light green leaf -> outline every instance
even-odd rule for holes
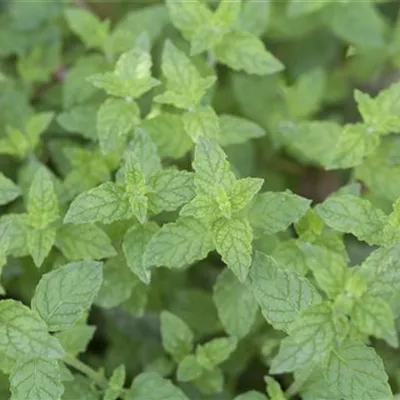
[[[252,260],[252,245],[253,233],[249,221],[245,218],[236,217],[231,219],[220,218],[212,225],[212,236],[217,251],[221,256],[222,260],[226,263],[228,267],[237,277],[239,281],[244,282],[248,274]]]
[[[178,363],[186,356],[190,354],[193,346],[194,336],[190,329],[184,321],[175,315],[167,311],[163,311],[160,315],[161,325],[161,334],[163,347]]]
[[[34,359],[21,361],[15,365],[10,377],[12,400],[59,400],[64,391],[64,389],[60,379],[60,374],[58,364],[56,360],[49,360],[41,358],[36,358]]]
[[[129,391],[125,396],[125,400],[189,400],[187,396],[178,388],[172,384],[169,380],[164,379],[155,373],[142,373],[135,378]]]
[[[64,219],[64,223],[68,223],[81,224],[93,222],[100,222],[107,224],[120,220],[129,219],[132,217],[129,201],[124,195],[124,190],[112,182],[108,182],[81,194],[72,202],[68,211]]]
[[[386,223],[384,227],[383,233],[384,239],[385,244],[390,246],[400,241],[400,230],[399,232],[400,224],[400,199],[395,201],[392,207],[393,209],[392,213],[387,217]]]
[[[137,275],[142,282],[146,284],[150,284],[151,275],[151,271],[144,266],[144,256],[145,250],[149,242],[159,229],[155,222],[148,222],[147,224],[134,226],[127,231],[124,237],[122,248],[128,265],[132,272]]]
[[[370,244],[378,244],[382,242],[382,231],[386,220],[386,216],[380,209],[376,208],[367,200],[351,195],[337,195],[329,198],[323,203],[316,207],[317,212],[328,226],[340,232],[354,234],[359,240],[363,240]]]
[[[295,272],[279,267],[271,257],[259,252],[255,252],[250,274],[250,282],[252,290],[261,308],[263,314],[267,321],[273,325],[276,329],[284,330],[288,330],[293,323],[298,317],[301,311],[313,304],[318,304],[321,300],[320,296],[308,280],[299,276]]]
[[[83,8],[70,8],[65,11],[67,21],[70,28],[83,42],[88,48],[102,48],[109,33],[109,21],[101,21],[91,12]]]
[[[167,211],[173,211],[187,203],[194,197],[195,193],[193,174],[189,172],[172,169],[164,169],[153,175],[149,180],[149,186],[152,188],[148,195],[149,203],[149,207],[152,212],[156,214],[164,210]]]
[[[230,201],[232,208],[232,213],[238,212],[242,210],[251,202],[254,197],[260,190],[264,182],[264,179],[254,178],[244,178],[235,181],[232,188],[230,195],[231,198]]]
[[[66,386],[64,394],[62,400],[75,400],[83,396],[85,400],[99,400],[98,391],[92,386],[92,381],[82,375],[75,375],[73,381],[68,383]]]
[[[200,28],[207,26],[212,18],[212,12],[203,2],[196,0],[188,2],[184,0],[167,0],[166,2],[168,9],[170,18],[174,26],[183,33],[186,38],[188,39],[194,35]]]
[[[181,360],[178,366],[177,373],[177,377],[178,381],[183,382],[187,382],[195,380],[202,375],[204,371],[203,367],[199,363],[197,359],[194,355],[190,354]]]
[[[282,63],[266,50],[261,40],[247,32],[243,31],[233,31],[224,36],[221,42],[215,48],[215,54],[219,62],[227,65],[231,68],[238,71],[244,71],[249,74],[266,75],[276,73],[284,69]]]
[[[82,324],[77,324],[55,334],[61,344],[63,348],[69,355],[74,356],[85,351],[89,343],[92,339],[96,329],[96,327]]]
[[[19,257],[29,255],[29,251],[27,241],[29,229],[27,225],[26,220],[27,219],[25,214],[5,214],[0,219],[0,243],[4,240],[8,242],[7,246],[7,250],[12,256]]]
[[[9,179],[3,174],[0,171],[0,205],[4,205],[11,202],[17,198],[21,195],[21,191],[18,186],[14,184],[14,182]]]
[[[57,230],[56,245],[67,259],[72,261],[79,260],[99,260],[105,258],[109,258],[117,255],[117,254],[109,238],[105,232],[97,226],[93,224],[84,224],[80,225],[70,224],[64,224]]]
[[[248,392],[247,392],[235,397],[234,400],[267,400],[267,397],[263,394],[259,392],[255,391],[250,391]]]
[[[390,305],[384,300],[378,297],[373,296],[367,293],[364,293],[361,298],[357,300],[351,312],[351,317],[359,330],[369,335],[372,335],[378,338],[383,339],[392,347],[398,347],[399,344],[394,321],[394,317]]]
[[[348,275],[347,260],[344,255],[327,248],[318,244],[300,243],[300,247],[304,254],[308,268],[310,268],[320,288],[331,298],[336,298],[344,288]]]
[[[220,128],[221,132],[217,139],[221,146],[224,146],[243,143],[251,139],[259,138],[265,136],[265,130],[261,127],[255,123],[247,119],[227,114],[219,115]]]
[[[45,323],[36,312],[31,310],[21,303],[14,300],[2,300],[0,303],[0,352],[13,359],[23,361],[32,357],[48,359],[60,359],[64,357],[64,352],[57,338],[49,334]]]
[[[203,372],[203,373],[200,377],[196,379],[194,383],[201,393],[203,393],[211,395],[217,393],[221,393],[224,388],[224,374],[220,368],[216,368],[212,370],[207,370]]]
[[[202,194],[196,196],[188,203],[182,207],[179,214],[182,216],[188,216],[205,221],[208,224],[213,222],[221,215],[221,211],[216,200],[206,195]]]
[[[344,169],[356,166],[362,163],[364,159],[376,150],[380,143],[380,138],[378,133],[372,128],[360,123],[348,124],[344,126],[340,135],[334,151],[332,155],[332,158],[328,164],[329,169]]]
[[[235,338],[223,337],[219,338],[213,339],[203,345],[198,345],[196,349],[196,356],[198,363],[208,370],[211,371],[216,367],[228,359],[230,355],[234,352],[237,346],[237,341]]]
[[[108,382],[108,386],[104,395],[103,400],[117,400],[120,396],[123,390],[124,385],[126,377],[126,373],[124,365],[121,365],[113,371],[112,375]]]
[[[56,229],[50,228],[43,229],[39,229],[29,228],[27,234],[27,247],[30,255],[31,255],[34,262],[37,267],[41,266],[43,262],[50,252],[52,248],[56,238]]]
[[[176,223],[170,223],[166,224],[152,237],[147,246],[144,256],[144,267],[157,266],[164,266],[170,268],[181,268],[206,257],[209,252],[213,249],[212,239],[206,226],[201,222],[193,218],[179,218]]]
[[[29,140],[31,144],[31,148],[34,149],[39,142],[41,134],[47,129],[54,117],[54,112],[44,112],[42,113],[35,114],[28,119],[25,128],[26,133]]]
[[[389,400],[393,398],[390,387],[388,383],[388,377],[385,371],[382,361],[373,349],[359,342],[347,342],[337,350],[331,353],[324,368],[324,372],[330,391],[337,393],[347,400],[358,400],[362,398],[366,400]]]
[[[74,324],[91,305],[99,289],[102,282],[102,263],[91,261],[83,261],[65,265],[44,275],[37,286],[32,301],[32,308],[35,309],[46,323],[50,331],[56,331],[68,328]]]
[[[251,290],[247,285],[240,283],[234,275],[229,270],[225,269],[218,277],[214,286],[213,299],[217,309],[219,318],[228,334],[236,337],[240,339],[246,336],[250,330],[256,318],[258,307],[257,302]]]
[[[94,302],[97,305],[103,308],[108,309],[116,307],[129,300],[135,285],[136,280],[127,266],[122,255],[108,260],[104,263],[103,272],[103,280]]]
[[[58,115],[57,120],[58,124],[66,131],[72,133],[78,133],[83,136],[83,137],[94,141],[98,138],[96,125],[97,111],[98,107],[93,105],[78,105]]]
[[[301,276],[305,276],[309,269],[308,265],[308,261],[305,255],[305,252],[301,249],[299,241],[294,239],[290,239],[285,241],[280,242],[273,251],[271,255],[277,263],[279,265],[283,267],[294,271]]]
[[[212,139],[218,140],[220,133],[220,128],[219,121],[218,117],[212,107],[208,106],[200,106],[202,107],[197,107],[193,110],[186,112],[182,115],[182,119],[185,130],[188,135],[194,141],[192,142],[197,142],[200,136],[214,138]]]
[[[211,139],[200,137],[196,147],[193,165],[195,172],[195,184],[197,194],[203,194],[208,196],[212,196],[216,194],[217,189],[221,189],[230,190],[235,179],[234,175],[230,170],[230,166],[222,149],[218,146],[216,142]]]
[[[267,384],[267,392],[271,399],[272,400],[285,400],[286,398],[280,385],[274,378],[265,375],[264,379]]]
[[[137,128],[134,133],[134,138],[129,143],[127,151],[125,155],[126,157],[126,163],[128,168],[133,168],[140,169],[144,174],[146,178],[148,178],[162,169],[160,157],[156,145],[146,131],[140,128]]]
[[[139,116],[140,112],[136,102],[130,102],[120,99],[109,98],[101,106],[97,114],[97,128],[99,141],[101,149],[104,155],[120,147],[124,143],[128,133],[135,125],[139,123]]]
[[[287,8],[287,12],[290,17],[298,17],[316,12],[328,6],[333,0],[306,0],[308,1],[300,0],[291,0]]]
[[[171,104],[178,108],[188,109],[194,107],[199,104],[207,89],[216,81],[214,76],[203,78],[184,53],[177,48],[171,41],[167,41],[164,47],[162,58],[162,71],[166,79],[166,85],[167,91],[155,98],[155,101]]]
[[[27,209],[28,209],[28,223],[33,227],[39,229],[44,229],[59,218],[59,213],[58,202],[51,176],[48,170],[44,167],[39,167],[34,176],[32,184],[29,189]]]
[[[292,223],[296,223],[306,212],[309,208],[311,202],[309,200],[288,192],[266,192],[256,197],[254,202],[250,211],[250,222],[255,229],[265,234],[274,234],[274,233],[286,230]]]
[[[308,364],[313,362],[317,362],[324,359],[335,345],[336,333],[332,312],[330,304],[326,302],[310,306],[300,313],[300,317],[290,326],[289,331],[290,335],[282,340],[279,352],[273,360],[270,372],[273,374],[278,374],[286,372],[291,372],[304,367]]]
[[[185,131],[181,116],[171,113],[163,112],[153,118],[144,120],[141,125],[141,126],[149,135],[158,147],[158,151],[161,157],[166,157],[176,159],[182,158],[192,147],[193,145],[192,141]]]

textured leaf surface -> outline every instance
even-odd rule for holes
[[[93,224],[73,225],[75,224],[64,224],[57,232],[57,239],[56,244],[67,259],[75,261],[76,260],[98,260],[115,256],[117,254],[109,238],[104,231],[97,226]]]
[[[378,399],[387,400],[392,399],[391,389],[388,383],[388,379],[382,361],[373,349],[359,342],[346,342],[339,350],[332,352],[325,367],[325,376],[330,390],[334,393],[338,393],[344,398],[351,400],[358,400],[361,398],[368,400],[374,400]]]
[[[250,330],[255,320],[258,307],[257,302],[250,288],[246,285],[239,282],[232,272],[224,270],[218,277],[214,287],[213,299],[217,309],[219,317],[227,333],[240,339],[245,336]]]
[[[370,202],[355,196],[349,195],[339,195],[328,198],[323,204],[316,206],[316,211],[323,219],[326,224],[337,231],[345,233],[351,233],[359,239],[365,241],[370,244],[379,244],[382,240],[382,232],[385,221],[385,215],[380,209],[374,208]]]
[[[212,228],[212,234],[215,246],[222,259],[242,283],[244,282],[248,274],[252,259],[252,245],[253,233],[250,224],[246,218],[236,218],[228,220],[228,219],[221,218],[215,222]]]
[[[277,232],[286,230],[290,224],[297,222],[306,212],[309,208],[310,202],[309,200],[288,192],[268,192],[260,195],[256,198],[250,212],[250,220],[252,225],[255,229],[267,234],[272,234]]]
[[[49,359],[60,359],[64,356],[64,352],[58,340],[54,337],[48,334],[47,326],[35,311],[32,311],[21,303],[13,300],[4,300],[0,302],[0,351],[11,358],[18,360],[23,360],[27,358],[33,357]]]
[[[220,126],[218,117],[212,107],[208,106],[204,107],[197,107],[195,110],[184,113],[182,117],[183,124],[187,134],[193,141],[193,142],[197,142],[200,136],[214,138],[212,139],[218,140],[220,133]]]
[[[112,374],[108,382],[108,386],[106,391],[104,395],[104,400],[117,400],[120,396],[123,390],[124,382],[125,384],[126,373],[124,365],[121,365],[121,366],[115,369]]]
[[[321,299],[319,295],[309,281],[293,272],[282,268],[270,257],[260,252],[256,252],[254,257],[250,275],[251,283],[251,287],[265,318],[277,329],[286,330],[290,329],[291,324],[298,318],[300,311],[313,304],[319,303]]]
[[[56,230],[52,228],[45,229],[29,229],[27,235],[27,246],[30,254],[36,266],[39,267],[41,266],[46,258],[49,254],[55,241],[56,235]]]
[[[196,351],[196,357],[199,363],[205,368],[211,371],[216,367],[228,359],[231,354],[236,348],[237,344],[237,340],[234,338],[226,338],[225,337],[213,339],[203,345],[197,346]]]
[[[92,222],[101,222],[107,224],[119,220],[128,219],[132,217],[128,200],[124,195],[123,189],[111,182],[107,182],[96,188],[94,188],[77,196],[71,204],[69,209],[64,219],[64,223],[71,223],[80,224]]]
[[[49,330],[54,331],[62,330],[67,328],[74,324],[90,306],[94,299],[98,291],[102,281],[102,263],[91,261],[83,261],[65,265],[44,275],[36,288],[35,294],[32,300],[32,306],[39,314],[48,326]]]
[[[144,259],[145,266],[165,266],[171,268],[181,268],[198,260],[205,258],[213,248],[212,238],[207,229],[201,222],[192,218],[179,218],[176,223],[171,223],[164,225],[154,237],[149,242],[145,252]]]
[[[12,372],[10,377],[12,400],[59,400],[64,390],[60,380],[60,375],[57,361],[38,358],[17,363]]]

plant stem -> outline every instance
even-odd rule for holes
[[[108,382],[106,378],[81,361],[75,357],[71,356],[72,355],[67,354],[63,361],[68,365],[73,368],[85,375],[97,384],[100,388],[105,389],[108,387]]]

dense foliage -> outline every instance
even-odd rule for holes
[[[94,2],[82,0],[15,0],[0,4],[0,398],[16,400],[292,400],[387,400],[400,397],[399,317],[400,313],[400,139],[400,82],[400,21],[397,1],[307,0],[231,0],[211,1],[190,0]]]

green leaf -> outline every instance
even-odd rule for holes
[[[109,98],[101,106],[97,114],[97,128],[100,148],[104,155],[120,147],[124,143],[128,133],[135,125],[139,123],[139,108],[135,102],[130,102],[120,99]]]
[[[328,6],[333,0],[310,0],[306,1],[300,0],[291,0],[288,6],[287,12],[290,17],[299,17],[308,14],[316,12]]]
[[[213,249],[212,239],[206,226],[201,222],[193,218],[179,218],[176,223],[169,223],[164,225],[152,238],[149,242],[145,251],[144,258],[144,263],[145,267],[156,266],[164,266],[170,268],[181,268],[206,257],[209,252]]]
[[[309,269],[308,264],[308,260],[305,255],[305,251],[301,249],[299,241],[294,239],[283,241],[276,246],[271,255],[277,263],[277,264],[294,271],[301,276],[305,276]]]
[[[194,383],[201,393],[212,395],[213,394],[222,392],[224,387],[224,374],[220,368],[214,368],[216,369],[204,371],[202,375],[198,378],[196,380]]]
[[[85,325],[81,324],[77,324],[55,334],[61,344],[63,348],[69,355],[74,356],[85,351],[89,343],[92,339],[96,329],[94,326]]]
[[[158,375],[154,373],[142,373],[135,378],[129,391],[125,396],[125,400],[189,400],[187,396],[178,388],[175,386],[168,380],[162,378]]]
[[[230,355],[234,352],[237,346],[237,341],[235,338],[224,337],[220,338],[213,339],[203,345],[198,345],[196,349],[196,356],[198,363],[208,370],[211,371],[216,367],[228,359]]]
[[[92,189],[77,196],[71,204],[67,213],[64,219],[64,223],[68,223],[81,224],[93,222],[101,222],[105,224],[109,224],[115,221],[132,218],[129,201],[125,196],[124,189],[111,182],[107,182],[97,187]]]
[[[219,62],[227,65],[231,68],[238,71],[244,71],[250,74],[267,75],[276,73],[284,69],[282,63],[266,50],[261,40],[247,32],[243,31],[233,31],[224,36],[221,42],[215,48],[215,54]]]
[[[189,382],[197,379],[202,375],[204,371],[203,367],[199,363],[197,359],[194,355],[190,354],[181,360],[178,366],[177,373],[177,377],[178,381],[183,382]]]
[[[311,270],[320,288],[331,298],[336,298],[344,288],[348,275],[347,260],[344,255],[322,246],[316,244],[302,243],[301,242],[300,247],[304,253],[307,265]]]
[[[230,190],[235,179],[234,175],[230,170],[229,162],[226,159],[226,155],[220,147],[211,139],[200,137],[196,147],[193,165],[195,172],[195,184],[197,194],[203,194],[207,196],[211,196],[216,194],[217,189],[221,189]]]
[[[57,231],[56,245],[67,259],[72,261],[79,260],[99,260],[105,258],[115,257],[117,254],[109,238],[105,232],[94,224],[84,224],[80,225],[68,224],[64,224]]]
[[[235,397],[234,400],[267,400],[266,396],[265,395],[260,393],[261,392],[254,391],[251,391],[247,392]]]
[[[21,195],[21,192],[17,185],[0,172],[0,205],[4,205],[11,202],[17,198]]]
[[[290,326],[289,331],[290,335],[282,340],[279,352],[273,360],[271,367],[270,373],[275,374],[280,374],[286,372],[291,372],[306,366],[307,364],[320,361],[324,359],[335,345],[336,334],[331,305],[327,302],[310,306],[300,313],[300,317]]]
[[[198,0],[188,2],[184,0],[167,0],[166,2],[168,9],[170,18],[174,26],[184,34],[184,36],[188,39],[194,35],[198,29],[208,25],[209,22],[212,18],[212,12],[205,4]]]
[[[320,296],[308,280],[299,276],[295,272],[279,267],[271,257],[259,252],[255,252],[250,274],[250,284],[253,292],[261,308],[263,314],[267,321],[273,325],[276,329],[284,330],[288,330],[299,315],[302,310],[321,301]]]
[[[221,146],[225,146],[235,144],[240,144],[245,142],[251,139],[256,139],[265,136],[265,130],[261,127],[255,123],[247,119],[227,114],[219,115],[220,129],[221,132],[218,138],[218,142],[219,142]]]
[[[285,400],[286,398],[280,385],[274,378],[267,376],[263,378],[265,379],[265,381],[267,384],[267,392],[271,399],[272,400]]]
[[[161,160],[156,145],[146,131],[140,128],[137,128],[134,133],[134,138],[129,143],[127,151],[125,155],[128,168],[140,169],[147,179],[162,169]]]
[[[372,128],[360,123],[348,124],[344,126],[340,135],[334,151],[332,155],[332,158],[328,164],[329,169],[344,169],[356,166],[362,163],[365,158],[370,155],[376,150],[380,143],[380,138],[377,132]]]
[[[83,8],[70,8],[65,11],[67,21],[70,28],[83,42],[88,48],[102,48],[109,33],[109,21],[100,21],[94,14]]]
[[[220,133],[220,128],[219,121],[218,117],[213,108],[209,106],[203,107],[197,107],[193,110],[186,112],[182,115],[182,119],[184,127],[188,136],[194,141],[192,142],[197,142],[200,136],[214,138],[212,139],[218,140]]]
[[[19,302],[10,299],[0,301],[0,352],[16,360],[24,361],[29,358],[60,359],[64,357],[64,352],[57,338],[49,334],[45,323],[36,312],[31,310]]]
[[[384,400],[388,400],[393,398],[390,387],[388,383],[388,377],[385,371],[382,361],[373,349],[359,342],[346,342],[339,349],[331,353],[324,368],[324,372],[330,391],[337,393],[347,400],[358,400],[361,398],[368,400],[374,400],[379,399]]]
[[[154,174],[149,180],[149,186],[151,187],[151,191],[148,195],[149,207],[154,214],[156,214],[162,211],[174,211],[189,201],[194,197],[195,193],[193,174],[189,172],[172,169],[164,169]]]
[[[51,122],[54,116],[54,112],[44,112],[42,113],[35,114],[29,118],[26,124],[25,129],[28,138],[31,144],[32,149],[36,147],[39,142],[41,134],[47,129]]]
[[[141,126],[149,135],[158,147],[158,151],[161,157],[166,157],[176,159],[182,158],[193,146],[192,141],[185,131],[183,124],[182,119],[179,115],[163,112],[153,118],[144,120],[141,125]]]
[[[41,358],[35,358],[30,360],[23,360],[16,364],[10,376],[11,390],[13,400],[59,400],[64,391],[64,389],[60,379],[60,374],[58,364],[56,360],[49,360]]]
[[[127,231],[124,237],[122,248],[128,265],[132,272],[139,277],[142,282],[146,284],[150,284],[151,272],[144,264],[144,256],[145,250],[149,242],[159,229],[157,224],[154,222],[148,222],[147,224],[134,226]]]
[[[43,229],[33,229],[28,229],[27,236],[27,246],[29,253],[32,257],[34,262],[37,267],[40,267],[45,259],[49,254],[54,244],[56,237],[56,229],[49,228]]]
[[[222,260],[226,263],[228,267],[237,277],[241,283],[245,281],[249,271],[252,260],[252,246],[253,232],[250,224],[247,218],[240,218],[238,217],[230,219],[220,218],[212,225],[212,236],[217,251],[221,256]]]
[[[199,104],[207,89],[211,87],[215,80],[214,76],[203,78],[184,53],[177,48],[169,39],[165,44],[162,59],[162,71],[166,79],[166,85],[167,91],[155,98],[155,101],[163,103],[171,104],[178,108],[188,109],[194,107]]]
[[[236,337],[240,339],[246,336],[249,332],[256,318],[258,307],[257,302],[250,288],[246,285],[239,282],[234,275],[228,270],[224,270],[219,275],[214,286],[213,299],[217,309],[219,318],[228,334]]]
[[[235,181],[233,185],[231,193],[230,192],[232,211],[233,213],[238,212],[244,209],[251,202],[254,197],[260,190],[264,182],[264,179],[254,178],[244,178]]]
[[[378,338],[383,339],[392,347],[398,347],[399,343],[395,327],[394,318],[390,305],[384,300],[366,293],[364,293],[361,298],[357,300],[351,312],[351,317],[359,330],[369,335],[372,335]]]
[[[152,62],[149,50],[149,44],[147,34],[142,34],[137,40],[136,44],[133,49],[122,54],[118,60],[114,71],[101,74],[92,75],[88,80],[95,86],[104,89],[110,95],[124,98],[128,100],[132,100],[138,98],[159,84],[158,80],[152,78],[151,73]]]
[[[382,231],[386,220],[386,216],[380,209],[374,208],[372,204],[367,200],[351,195],[337,195],[329,198],[315,208],[317,212],[328,226],[340,232],[347,233],[351,233],[359,239],[365,241],[369,244],[378,244],[382,242]]]
[[[59,213],[58,202],[53,183],[52,178],[48,170],[44,167],[39,167],[34,176],[32,184],[29,190],[27,207],[28,211],[28,223],[33,227],[39,229],[44,229],[59,218]]]
[[[274,234],[274,233],[286,230],[292,223],[296,223],[307,211],[310,205],[310,200],[298,196],[289,192],[266,192],[256,197],[254,202],[250,211],[250,222],[255,229],[265,234]]]
[[[62,400],[75,400],[83,396],[85,400],[98,400],[99,398],[97,390],[92,386],[92,381],[82,375],[75,375],[74,380],[66,385],[65,391]]]
[[[102,263],[91,261],[83,261],[65,265],[44,275],[37,286],[32,301],[32,308],[35,309],[46,323],[50,331],[56,331],[66,329],[73,325],[91,305],[99,289],[102,282]]]
[[[179,362],[192,351],[194,336],[190,329],[184,321],[175,315],[167,311],[163,311],[160,315],[161,325],[161,333],[163,348],[178,362]]]
[[[109,380],[107,389],[104,395],[103,400],[117,400],[120,396],[123,391],[123,389],[126,377],[126,373],[124,365],[121,365],[113,371],[112,375]]]

